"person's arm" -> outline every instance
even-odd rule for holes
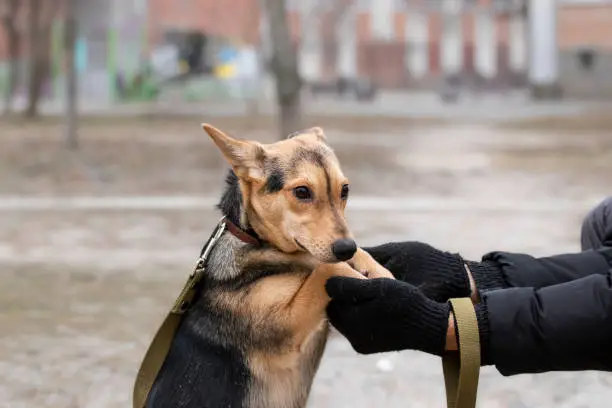
[[[597,250],[590,250],[577,253],[556,255],[548,257],[536,258],[529,255],[504,252],[494,252],[483,256],[483,262],[498,265],[500,269],[500,275],[496,276],[488,270],[483,272],[477,267],[472,270],[477,290],[483,291],[501,288],[531,287],[540,288],[567,282],[591,275],[605,275],[612,266],[612,248],[604,248]]]
[[[481,333],[483,364],[494,364],[500,373],[507,376],[517,374],[559,371],[594,370],[612,371],[612,353],[609,348],[612,343],[612,269],[605,275],[601,274],[589,276],[569,282],[539,289],[531,288],[514,288],[489,292],[483,295],[482,303],[476,307]]]
[[[595,249],[605,246],[612,247],[612,195],[602,201],[599,205],[594,208],[585,216],[581,230],[581,244],[582,250]]]
[[[514,288],[492,291],[484,294],[481,302],[475,306],[480,337],[482,365],[495,365],[500,373],[507,376],[519,374],[561,371],[593,370],[612,371],[612,353],[609,346],[612,342],[612,270],[606,275],[593,275],[569,282],[539,289],[531,288]],[[449,303],[438,303],[426,297],[415,287],[399,280],[383,279],[360,279],[333,277],[325,285],[331,300],[327,310],[331,324],[349,340],[356,351],[365,354],[412,349],[440,356],[459,348]]]
[[[504,252],[493,252],[485,255],[480,262],[464,260],[460,255],[439,250],[426,243],[414,242],[393,242],[374,247],[363,248],[398,279],[416,286],[429,298],[441,302],[453,297],[470,297],[476,302],[481,292],[512,287],[534,287],[538,288],[566,282],[593,274],[604,275],[612,264],[612,248],[539,258],[524,254]]]

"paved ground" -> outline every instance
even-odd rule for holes
[[[517,120],[544,117],[561,117],[569,115],[576,115],[610,105],[599,101],[560,100],[556,101],[533,101],[525,90],[514,90],[505,94],[493,93],[476,94],[464,91],[457,103],[445,104],[436,92],[416,92],[382,91],[373,103],[363,103],[347,99],[342,99],[327,95],[316,98],[304,97],[304,107],[307,113],[316,115],[357,117],[361,116],[374,117],[382,115],[390,117],[450,119],[457,121],[498,121]],[[218,117],[242,115],[249,111],[250,106],[242,100],[210,100],[199,102],[186,102],[181,99],[165,98],[159,101],[150,103],[132,103],[121,105],[110,105],[96,101],[84,100],[80,101],[80,112],[90,115],[106,115],[131,116],[136,114],[159,113],[177,115],[209,115]],[[61,101],[42,101],[41,110],[43,114],[53,116],[63,116],[65,109]],[[272,97],[258,101],[258,110],[263,113],[275,112],[276,107]],[[14,109],[24,109],[17,102]],[[274,94],[274,90],[270,90],[270,95]]]
[[[109,408],[128,406],[133,378],[144,350],[219,214],[210,208],[221,187],[224,165],[206,137],[190,124],[142,124],[102,125],[83,129],[83,151],[79,155],[69,154],[59,148],[60,129],[52,126],[0,127],[0,310],[0,407]],[[590,206],[611,192],[612,138],[604,133],[586,130],[572,133],[472,125],[450,126],[393,125],[386,128],[378,126],[339,126],[327,130],[355,190],[347,214],[361,245],[400,239],[416,239],[475,258],[492,249],[523,251],[539,255],[578,250],[578,232],[581,219]],[[411,352],[359,357],[345,340],[335,335],[329,344],[311,396],[310,407],[443,407],[442,370],[437,359]],[[596,373],[561,373],[503,378],[491,367],[482,372],[479,405],[483,408],[607,407],[612,397],[612,375]],[[248,137],[266,140],[273,134],[260,129],[249,133]]]

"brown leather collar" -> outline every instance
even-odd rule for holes
[[[246,232],[227,219],[226,218],[225,223],[228,231],[236,237],[245,243],[256,246],[260,246],[261,244],[260,240],[252,235]]]

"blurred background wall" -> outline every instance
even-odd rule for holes
[[[608,98],[612,96],[612,82],[605,79],[612,66],[612,0],[287,0],[288,16],[295,45],[298,50],[301,74],[309,83],[324,83],[342,78],[366,78],[382,89],[430,91],[451,83],[474,89],[491,91],[532,90],[535,97]],[[162,92],[184,99],[241,98],[266,91],[267,68],[266,20],[256,0],[82,0],[77,3],[79,30],[76,54],[82,99],[105,103],[129,100],[155,100]],[[42,19],[48,19],[49,31],[44,44],[49,50],[49,66],[45,72],[42,98],[61,99],[63,86],[61,1],[55,0],[37,0],[48,7]],[[18,59],[21,73],[15,95],[18,104],[25,100],[29,65],[28,3],[24,2],[15,20],[20,36]],[[6,31],[0,32],[0,88],[6,87],[9,58]],[[259,84],[245,90],[230,81],[236,78],[250,79]]]

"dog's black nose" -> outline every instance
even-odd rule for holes
[[[357,249],[357,245],[353,239],[340,239],[335,241],[332,245],[332,251],[335,257],[340,261],[346,261],[352,258],[355,253]]]

